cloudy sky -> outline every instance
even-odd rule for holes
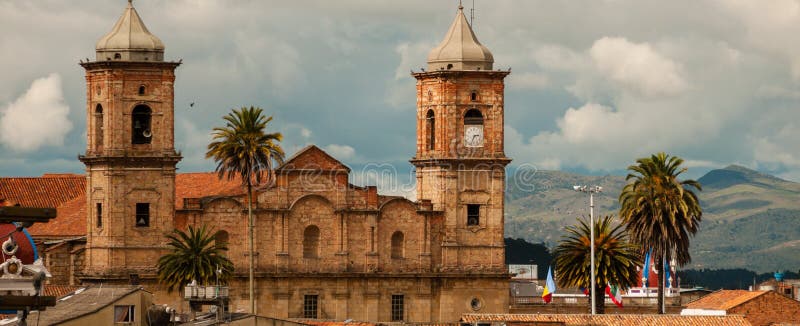
[[[800,52],[800,0],[592,0],[475,0],[475,29],[480,41],[493,51],[496,69],[513,68],[506,89],[507,153],[519,165],[596,174],[621,174],[636,158],[660,151],[684,157],[694,178],[707,170],[736,163],[800,182]],[[386,163],[396,166],[399,174],[411,175],[408,161],[415,149],[415,82],[408,72],[425,66],[427,52],[439,42],[456,14],[456,0],[309,0],[287,1],[137,0],[133,3],[150,30],[165,42],[167,60],[183,59],[176,83],[176,147],[184,153],[180,171],[208,171],[214,164],[203,157],[210,131],[232,107],[257,105],[275,117],[272,128],[285,134],[284,146],[289,153],[313,142],[355,168]],[[85,83],[78,59],[94,57],[94,43],[111,28],[125,7],[125,1],[53,0],[0,0],[0,152],[0,176],[40,175],[45,172],[82,172],[77,156],[85,150]]]

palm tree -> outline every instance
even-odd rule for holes
[[[230,180],[238,176],[247,190],[248,223],[249,233],[249,289],[251,313],[255,314],[254,287],[254,223],[252,211],[252,191],[254,186],[258,186],[264,181],[272,181],[274,164],[282,164],[284,157],[284,151],[278,143],[282,140],[282,135],[278,133],[266,133],[266,127],[273,117],[266,117],[262,115],[262,109],[253,106],[249,108],[243,107],[230,113],[222,118],[226,121],[226,127],[215,127],[212,134],[213,140],[208,146],[206,158],[212,158],[217,162],[216,171],[220,179],[225,177]]]
[[[639,158],[635,164],[628,167],[629,173],[626,178],[629,182],[623,189],[619,198],[620,206],[620,216],[633,241],[640,245],[642,250],[653,249],[653,257],[658,271],[663,271],[664,263],[675,260],[680,267],[692,261],[689,253],[690,237],[696,234],[702,215],[702,211],[698,198],[691,188],[701,191],[701,185],[695,180],[678,180],[679,175],[688,170],[680,167],[684,160],[675,156],[670,156],[662,152],[647,158]],[[659,313],[664,314],[664,272],[658,273]]]
[[[594,291],[597,313],[604,314],[604,301],[606,284],[616,285],[624,289],[635,285],[638,277],[636,268],[641,262],[641,256],[636,245],[629,242],[626,232],[621,224],[612,227],[612,216],[607,216],[594,223],[595,243],[596,287]],[[579,219],[579,224],[566,227],[567,233],[554,251],[558,286],[563,287],[573,287],[590,288],[591,284],[590,269],[590,234],[589,223],[584,219]]]
[[[204,284],[213,284],[216,280],[225,284],[233,272],[233,264],[224,254],[228,249],[224,243],[216,243],[214,234],[203,224],[199,229],[189,226],[188,233],[181,230],[175,229],[172,234],[166,235],[169,241],[170,253],[160,257],[157,265],[159,282],[167,286],[167,291],[171,292],[175,289],[181,290],[187,284],[194,280]]]

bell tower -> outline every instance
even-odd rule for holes
[[[512,161],[504,155],[504,79],[510,72],[493,70],[494,59],[489,49],[479,42],[463,12],[463,7],[459,6],[455,19],[442,42],[429,53],[427,71],[412,74],[417,80],[417,152],[411,161],[416,167],[418,201],[430,200],[435,210],[442,211],[444,216],[444,237],[442,241],[441,266],[444,270],[456,270],[478,265],[496,270],[504,269],[504,217],[505,166]]]
[[[87,238],[85,267],[81,278],[90,281],[95,279],[124,281],[134,277],[155,277],[155,261],[165,252],[166,238],[162,235],[173,230],[176,165],[182,157],[174,149],[174,110],[173,105],[175,70],[180,63],[163,61],[164,45],[159,38],[150,33],[129,0],[123,13],[110,32],[97,41],[95,61],[82,62],[81,66],[86,70],[87,128],[87,150],[79,159],[86,165],[87,183]]]

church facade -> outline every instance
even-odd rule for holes
[[[257,190],[255,196],[255,280],[256,314],[272,317],[375,321],[434,322],[456,322],[463,313],[505,313],[508,309],[509,276],[504,261],[504,224],[505,166],[511,161],[504,154],[504,79],[510,72],[494,70],[492,53],[477,40],[460,6],[443,42],[428,56],[428,69],[411,74],[417,81],[417,149],[410,161],[416,168],[417,200],[379,195],[375,186],[360,187],[348,183],[350,168],[314,145],[304,148],[276,169],[275,183]],[[118,22],[97,44],[95,61],[81,63],[86,71],[87,125],[87,150],[79,159],[86,165],[86,176],[70,176],[85,188],[82,198],[63,200],[82,212],[71,222],[85,224],[85,234],[71,235],[68,264],[56,254],[64,245],[45,247],[53,253],[49,263],[68,267],[51,269],[62,282],[109,283],[139,282],[156,294],[156,301],[175,304],[181,300],[176,293],[167,294],[156,282],[155,262],[167,251],[165,234],[192,225],[209,225],[217,229],[217,241],[228,243],[228,255],[236,267],[231,286],[232,310],[248,309],[248,256],[246,197],[238,181],[217,180],[214,173],[176,173],[176,165],[182,157],[174,148],[174,118],[173,95],[177,62],[164,61],[164,44],[149,32],[130,2]]]

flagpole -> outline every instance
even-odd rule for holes
[[[590,260],[591,268],[591,287],[592,291],[591,304],[592,305],[591,314],[594,315],[596,314],[596,296],[595,292],[596,288],[595,269],[595,250],[594,229],[595,227],[593,211],[594,206],[593,199],[593,192],[590,192],[590,239],[590,246],[591,256]]]
[[[591,302],[591,314],[596,315],[596,305],[595,290],[596,286],[595,271],[595,250],[594,229],[595,227],[593,209],[594,209],[593,194],[597,192],[598,193],[602,191],[602,187],[598,186],[593,186],[589,187],[585,186],[573,186],[574,191],[586,192],[590,193],[590,264],[591,290],[590,288]]]

